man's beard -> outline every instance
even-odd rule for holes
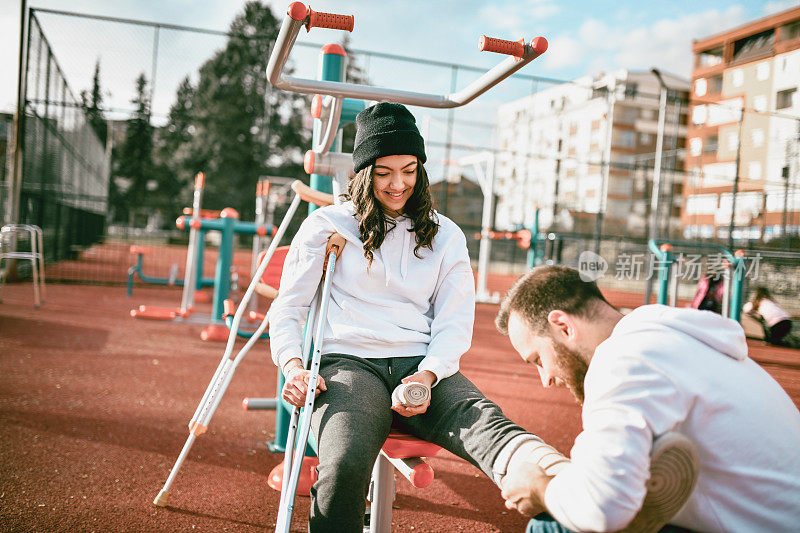
[[[565,345],[553,339],[552,343],[557,356],[558,366],[562,379],[579,404],[583,405],[584,399],[584,382],[585,376],[588,370],[588,365],[578,352],[570,349]]]

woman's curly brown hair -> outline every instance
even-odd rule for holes
[[[380,248],[388,231],[395,227],[395,221],[385,213],[380,203],[375,196],[373,185],[373,163],[357,173],[348,183],[348,192],[343,196],[347,199],[353,201],[359,225],[360,236],[363,242],[364,254],[371,266],[373,259],[373,250]],[[415,233],[416,245],[414,251],[415,256],[421,257],[418,252],[420,248],[425,247],[432,250],[432,242],[438,231],[439,226],[433,208],[433,204],[429,189],[429,181],[427,173],[422,164],[417,162],[417,177],[413,192],[403,208],[403,215],[409,218],[412,223],[410,231]]]

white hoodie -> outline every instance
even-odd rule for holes
[[[301,358],[302,332],[312,299],[320,282],[327,240],[334,231],[340,233],[347,241],[334,273],[322,353],[342,353],[367,358],[425,356],[418,370],[430,370],[440,380],[458,372],[460,357],[470,348],[474,316],[474,282],[463,232],[448,218],[437,213],[439,229],[433,241],[433,250],[423,247],[414,255],[415,234],[409,231],[412,222],[406,217],[395,218],[396,226],[388,232],[380,248],[373,251],[373,263],[368,269],[352,201],[316,210],[304,221],[292,242],[284,266],[278,298],[273,302],[270,311],[270,333],[272,358],[282,368],[291,358]]]
[[[574,531],[615,531],[625,526],[635,515],[644,499],[649,472],[649,456],[654,438],[672,430],[680,431],[697,445],[700,461],[699,480],[688,502],[670,523],[697,531],[732,532],[795,532],[800,526],[800,413],[785,391],[757,364],[748,357],[745,337],[739,323],[711,312],[649,305],[634,310],[617,324],[609,338],[597,347],[585,378],[585,399],[582,414],[584,428],[571,451],[572,462],[551,481],[545,492],[545,505],[557,521]]]

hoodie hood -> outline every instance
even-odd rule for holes
[[[408,271],[408,264],[411,254],[411,249],[416,244],[412,242],[411,232],[412,222],[407,216],[399,216],[394,220],[395,226],[388,231],[384,242],[378,250],[373,250],[373,254],[380,257],[384,269],[385,283],[387,288],[392,277],[392,269],[399,264],[400,278],[406,282]],[[363,243],[360,237],[354,204],[350,201],[338,205],[315,211],[320,216],[326,219],[346,240],[359,247],[363,247]]]
[[[693,338],[730,357],[737,360],[743,360],[747,358],[748,352],[745,335],[741,325],[737,322],[710,311],[703,311],[687,308],[678,308],[661,305],[645,305],[636,309],[621,319],[614,329],[614,334],[627,334],[657,329],[662,330],[666,328],[678,331]]]

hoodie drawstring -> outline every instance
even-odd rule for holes
[[[398,221],[396,226],[391,230],[402,232],[403,236],[403,242],[401,250],[400,263],[400,271],[402,280],[405,281],[407,277],[411,234],[407,222],[409,220],[404,218]],[[391,278],[391,270],[390,265],[391,259],[389,254],[382,254],[382,258],[384,266],[385,280],[385,284],[387,287]]]

